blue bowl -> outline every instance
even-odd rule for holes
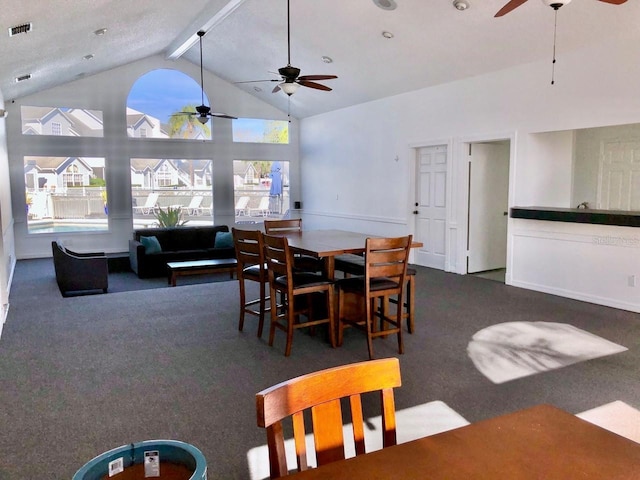
[[[161,461],[169,461],[186,467],[195,471],[189,480],[207,480],[207,467],[205,458],[201,451],[192,445],[183,442],[172,440],[149,440],[125,445],[106,452],[92,459],[76,472],[72,480],[99,480],[108,474],[109,463],[118,458],[123,457],[124,468],[144,462],[144,452],[157,449]],[[117,480],[117,474],[113,478]]]

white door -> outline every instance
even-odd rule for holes
[[[469,176],[469,209],[468,232],[468,263],[467,272],[472,273],[503,268],[506,268],[508,204],[509,164],[509,144],[472,144],[470,151]]]
[[[602,144],[601,148],[597,202],[597,208],[601,209],[622,210],[640,210],[640,142],[606,142]]]
[[[416,224],[414,240],[423,243],[423,247],[417,249],[414,260],[416,264],[444,270],[446,253],[446,210],[447,146],[431,146],[417,149],[416,176],[417,182],[415,208]]]

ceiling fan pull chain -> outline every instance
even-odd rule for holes
[[[553,51],[552,70],[552,74],[551,85],[554,85],[555,81],[555,75],[556,53],[556,46],[557,28],[557,24],[558,8],[556,8],[555,11],[554,29],[553,46]]]

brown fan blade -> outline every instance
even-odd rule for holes
[[[324,80],[337,79],[338,77],[334,75],[306,75],[298,77],[298,80]]]
[[[276,85],[272,91],[272,93],[276,93],[281,90],[280,86],[278,85]]]
[[[599,1],[610,4],[617,5],[621,5],[627,2],[627,0],[599,0]]]
[[[504,15],[505,15],[526,2],[528,0],[511,0],[500,10],[496,13],[494,17],[500,17]]]
[[[304,80],[298,79],[296,83],[298,83],[303,86],[320,90],[329,91],[333,90],[332,89],[328,87],[321,84]]]

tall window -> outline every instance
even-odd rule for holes
[[[252,143],[262,143],[285,144],[289,144],[289,123],[285,121],[247,118],[240,118],[232,120],[233,142]]]
[[[162,226],[160,220],[164,213],[170,210],[176,212],[174,219],[192,225],[209,225],[213,224],[212,161],[207,159],[190,160],[132,158],[130,162],[131,168],[132,202],[132,211],[135,228]]]
[[[108,231],[108,202],[105,178],[105,159],[89,157],[47,157],[25,156],[24,161],[25,197],[28,233],[54,233],[78,231]]]
[[[234,183],[234,197],[236,222],[243,223],[260,223],[265,219],[277,219],[287,217],[291,208],[289,190],[289,163],[284,161],[258,161],[236,160],[233,165]]]
[[[211,117],[205,125],[199,122],[196,115],[181,112],[196,112],[196,108],[201,102],[201,87],[194,79],[179,71],[170,69],[158,69],[147,73],[139,78],[132,87],[127,100],[127,129],[129,137],[148,138],[171,138],[193,140],[211,140]],[[204,100],[205,104],[210,105],[209,101],[205,94]]]

